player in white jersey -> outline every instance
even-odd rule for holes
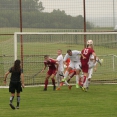
[[[68,76],[70,70],[75,69],[76,69],[76,88],[79,88],[79,75],[81,68],[80,69],[81,63],[80,61],[81,51],[73,50],[69,50],[71,49],[67,50],[67,52],[64,58],[64,63],[69,57],[70,59],[70,64],[67,71],[65,72],[64,79],[61,80],[66,83],[68,85],[69,85],[67,81],[66,80],[66,79]]]
[[[97,67],[97,63],[99,63],[101,65],[103,61],[103,59],[98,59],[100,58],[96,57],[96,61],[95,62],[94,57],[95,56],[91,55],[88,63],[89,64],[88,75],[88,80],[86,86],[88,88],[92,77],[93,71],[94,70],[95,72],[97,68],[95,67]]]
[[[57,52],[58,56],[56,59],[59,65],[58,70],[56,76],[57,83],[58,87],[56,90],[60,90],[60,84],[63,74],[64,70],[63,65],[63,59],[62,50],[60,49],[59,48]]]

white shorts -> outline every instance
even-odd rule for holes
[[[70,61],[70,63],[69,67],[71,67],[73,69],[77,69],[81,70],[81,62],[74,62]]]
[[[89,73],[88,78],[88,79],[92,77],[93,72],[93,68],[90,68],[88,71],[88,75]]]

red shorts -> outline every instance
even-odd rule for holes
[[[88,73],[88,69],[89,69],[88,63],[84,64],[82,64],[82,70],[84,73]]]
[[[56,69],[49,69],[47,73],[49,75],[53,75],[51,74],[56,75],[57,71],[56,73]]]

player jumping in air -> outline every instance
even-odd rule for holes
[[[48,79],[51,77],[52,82],[53,86],[53,90],[57,89],[56,88],[55,81],[54,77],[55,77],[58,70],[58,63],[52,59],[48,57],[50,56],[46,55],[44,57],[45,62],[44,60],[44,65],[45,65],[42,71],[43,72],[46,68],[47,66],[49,68],[47,72],[45,80],[45,84],[44,91],[47,91]]]
[[[82,50],[81,52],[84,57],[84,59],[81,55],[81,63],[83,75],[83,85],[82,89],[85,91],[87,91],[87,87],[88,77],[89,73],[88,75],[89,68],[89,64],[90,56],[93,55],[94,57],[94,62],[96,62],[96,54],[93,49],[93,41],[92,40],[88,40],[87,43],[87,47]],[[98,61],[99,63],[99,60]]]

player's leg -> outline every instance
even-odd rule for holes
[[[93,68],[92,68],[88,70],[88,78],[86,86],[88,88],[90,84],[92,75],[93,73]]]
[[[50,76],[47,72],[46,76],[45,81],[44,85],[45,83],[44,90],[45,91],[47,91],[48,80],[51,75]]]
[[[71,70],[73,71],[69,71],[71,72],[69,73],[67,82],[69,83],[71,79],[72,79],[75,74],[76,76],[76,71],[75,70]]]
[[[86,72],[82,73],[84,74],[83,79],[83,88],[82,86],[83,91],[87,92],[85,91],[87,91],[87,87],[88,77],[88,73],[84,73]]]
[[[56,88],[55,81],[54,76],[55,78],[55,74],[52,74],[51,77],[52,82],[53,86],[53,90],[57,89]]]
[[[20,101],[20,93],[17,93],[17,104],[16,109],[19,109]]]
[[[19,109],[20,101],[20,92],[22,92],[21,82],[17,82],[17,89],[16,87],[17,95],[17,104],[16,109]]]
[[[88,78],[88,67],[89,69],[88,64],[83,64],[85,65],[82,64],[83,77],[83,88],[82,86],[83,91],[87,91],[86,86]]]
[[[100,58],[96,57],[96,60],[101,66],[103,62],[103,59],[98,59]]]
[[[60,90],[60,76],[61,78],[60,74],[59,76],[60,72],[59,70],[56,75],[57,87],[56,91],[57,90]]]
[[[81,63],[80,62],[76,62],[78,63],[75,63],[76,75],[76,88],[79,88],[79,75],[81,70],[80,65],[81,67]]]
[[[62,80],[64,82],[68,76],[69,72],[70,72],[71,69],[72,71],[72,67],[68,67],[68,70],[65,72],[64,77]]]
[[[12,104],[14,99],[15,93],[15,87],[13,83],[11,81],[9,87],[9,92],[11,92],[10,101],[10,103],[9,104],[12,109],[15,109],[14,105]]]

